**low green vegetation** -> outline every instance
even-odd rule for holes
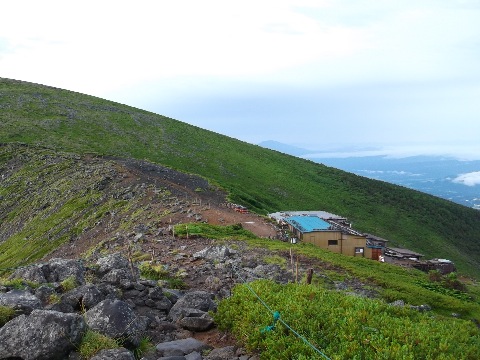
[[[74,289],[75,288],[79,285],[76,280],[74,276],[70,276],[62,281],[61,281],[60,285],[63,292],[67,292]]]
[[[256,239],[257,237],[250,231],[243,229],[242,225],[238,224],[225,226],[219,226],[203,223],[187,223],[185,224],[178,224],[174,226],[175,235],[181,237],[203,237],[218,240],[227,240],[232,239],[241,240]]]
[[[12,279],[4,278],[0,278],[0,285],[3,286],[19,290],[24,290],[29,288],[34,289],[38,288],[40,285],[39,283],[26,280],[19,278]]]
[[[121,347],[120,343],[116,340],[92,330],[89,328],[83,337],[79,347],[78,351],[82,359],[88,360],[101,350],[108,349],[112,349]]]
[[[7,306],[0,305],[0,328],[15,316],[15,309],[12,308]]]
[[[185,289],[186,285],[182,278],[178,276],[170,274],[168,270],[164,265],[152,262],[147,261],[140,263],[139,268],[141,277],[145,279],[160,281],[163,281],[166,287],[174,289]]]
[[[143,337],[140,341],[140,343],[138,347],[133,350],[135,351],[133,351],[135,359],[142,359],[144,355],[150,352],[155,350],[155,346],[154,345],[148,337]]]
[[[260,351],[262,359],[321,359],[324,355],[332,359],[480,359],[480,332],[473,322],[423,313],[404,307],[391,306],[382,301],[346,295],[312,286],[295,284],[280,285],[270,281],[258,281],[247,285],[238,285],[233,292],[233,296],[221,302],[214,316],[221,329],[229,330],[250,350]],[[277,321],[274,316],[277,310],[281,316]]]

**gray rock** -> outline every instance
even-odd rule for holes
[[[42,284],[43,283],[50,283],[61,282],[73,276],[77,284],[84,284],[85,282],[84,278],[85,274],[85,266],[81,260],[61,259],[51,259],[48,263],[31,265],[24,268],[17,269],[10,278],[21,278],[25,280]]]
[[[96,285],[91,284],[87,284],[73,289],[62,295],[61,301],[72,306],[75,310],[79,310],[83,309],[87,310],[93,307],[103,300],[105,299],[105,297]]]
[[[192,316],[189,310],[190,315],[187,314],[185,309],[193,309],[200,310],[203,312],[214,311],[217,307],[215,303],[212,299],[212,295],[210,293],[202,291],[193,291],[187,293],[176,302],[171,309],[169,313],[169,317],[173,322],[178,320],[184,316]],[[200,316],[204,315],[201,312],[199,315]]]
[[[70,305],[66,303],[60,302],[59,303],[55,303],[47,305],[45,308],[47,310],[51,310],[60,312],[65,313],[71,313],[75,312],[75,309]]]
[[[405,302],[402,300],[397,300],[391,303],[389,303],[389,305],[399,307],[403,307],[405,306]]]
[[[132,308],[126,303],[117,299],[106,299],[85,313],[86,321],[90,328],[112,338],[120,340],[127,347],[131,346],[135,347],[139,345],[143,333],[146,329],[147,325],[144,319],[136,315]]]
[[[86,330],[86,325],[82,316],[75,314],[66,314],[54,311],[44,310],[33,310],[29,316],[22,315],[12,320],[0,328],[0,358],[20,358],[26,360],[66,359],[68,353],[78,347]]]
[[[183,328],[191,331],[198,332],[203,332],[208,330],[214,327],[214,321],[209,317],[183,317],[183,318],[179,320],[179,325]]]
[[[128,283],[130,283],[133,279],[134,281],[134,275],[132,275],[132,273],[129,269],[125,268],[126,269],[114,269],[110,271],[103,276],[101,280],[104,282],[111,284],[119,285],[123,287],[123,284]]]
[[[116,349],[108,349],[99,351],[96,355],[95,355],[89,360],[110,360],[114,359],[119,360],[135,360],[135,357],[132,352],[124,348],[118,348]]]
[[[35,290],[35,296],[41,301],[42,305],[42,306],[46,306],[51,303],[52,297],[57,295],[56,291],[51,287],[46,285],[42,285]]]
[[[228,346],[226,347],[213,349],[205,358],[205,359],[212,360],[225,360],[237,358],[236,353],[236,347],[232,346]]]
[[[217,291],[221,289],[224,285],[223,281],[218,277],[214,276],[208,276],[205,280],[205,284],[206,288],[212,291]]]
[[[158,353],[162,356],[183,356],[189,354],[193,352],[197,352],[201,353],[203,350],[212,349],[209,345],[193,338],[184,339],[167,342],[161,343],[156,346]]]
[[[163,292],[170,301],[174,304],[184,295],[184,292],[176,289],[167,289],[163,288]]]
[[[85,284],[85,266],[81,260],[61,259],[52,259],[43,268],[43,269],[47,282],[61,282],[73,276],[77,284],[81,285]]]
[[[159,300],[164,298],[165,296],[163,293],[162,288],[157,286],[153,287],[148,290],[148,297],[153,300]]]
[[[35,296],[28,291],[22,290],[12,290],[6,293],[0,293],[0,305],[10,307],[16,309],[19,313],[26,314],[30,314],[34,309],[38,309],[43,308],[40,299]]]
[[[410,308],[419,312],[424,312],[431,311],[431,307],[429,305],[425,304],[417,306],[415,306],[411,305]]]
[[[203,249],[194,254],[193,255],[194,258],[203,258],[208,260],[217,261],[223,261],[233,255],[235,252],[230,249],[226,246],[214,246]]]
[[[36,265],[31,265],[26,267],[17,269],[10,277],[10,279],[22,279],[33,282],[41,284],[47,282],[43,269],[44,265],[34,264]]]
[[[128,269],[130,264],[127,258],[118,253],[114,253],[102,258],[101,258],[96,262],[99,267],[98,272],[100,276],[102,276],[115,269]]]
[[[201,354],[195,351],[185,356],[185,359],[188,360],[202,360],[203,358]]]

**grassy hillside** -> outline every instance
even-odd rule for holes
[[[283,210],[323,210],[349,217],[357,229],[375,234],[391,240],[391,245],[406,247],[424,254],[428,257],[445,257],[454,260],[462,272],[476,277],[480,277],[480,212],[412,190],[361,177],[335,169],[252,145],[155,114],[78,93],[12,80],[0,79],[0,142],[29,144],[78,154],[93,153],[144,159],[207,177],[230,192],[232,201],[242,203],[260,213]]]

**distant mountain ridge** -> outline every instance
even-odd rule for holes
[[[100,155],[145,160],[184,172],[207,178],[212,185],[228,192],[230,201],[241,204],[260,214],[284,210],[323,210],[347,217],[358,230],[378,235],[391,241],[392,245],[409,248],[431,257],[451,258],[462,272],[480,277],[480,212],[416,191],[359,176],[311,161],[294,157],[249,144],[159,115],[90,96],[30,83],[0,78],[0,144],[22,144],[33,149],[46,148],[54,152],[93,156]],[[8,207],[0,208],[0,221],[21,221],[22,208],[14,202]],[[33,239],[17,233],[5,235],[4,243]],[[5,173],[11,152],[5,152],[0,158],[0,169]],[[0,180],[0,196],[7,197],[13,191]],[[67,181],[61,185],[74,192],[74,185]],[[48,240],[48,230],[39,228],[44,234]],[[7,251],[19,251],[18,244]],[[44,204],[36,204],[40,209]],[[22,170],[28,172],[28,166]]]
[[[304,149],[273,141],[265,141],[258,145],[287,154],[304,158],[372,179],[386,181],[390,183],[403,186],[446,199],[471,208],[480,209],[480,186],[466,184],[466,180],[458,179],[463,174],[474,174],[480,170],[480,160],[461,161],[452,157],[427,155],[421,155],[395,158],[384,155],[370,156],[360,156],[330,157],[314,157],[321,152]]]

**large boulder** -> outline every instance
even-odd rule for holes
[[[24,314],[29,314],[35,309],[40,309],[42,306],[40,299],[35,296],[28,291],[24,290],[12,290],[6,293],[0,293],[0,305],[10,307],[14,309],[19,313]]]
[[[18,358],[24,360],[65,359],[70,352],[78,347],[86,330],[86,325],[83,317],[77,314],[66,314],[59,312],[47,310],[33,310],[29,316],[21,315],[10,321],[0,329],[0,359]]]
[[[203,316],[207,312],[216,310],[217,306],[212,298],[212,294],[204,291],[193,291],[187,293],[176,302],[171,309],[168,316],[173,321],[177,321],[182,318],[186,316],[190,316],[199,317]]]
[[[106,299],[85,313],[86,321],[90,328],[112,338],[119,340],[127,347],[137,347],[140,343],[141,338],[147,327],[147,323],[143,317],[139,317],[127,303],[117,299]]]

